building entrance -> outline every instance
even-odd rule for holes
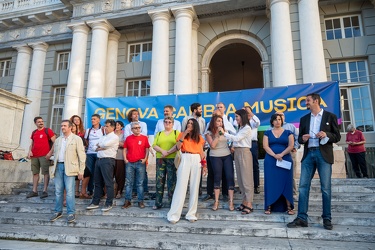
[[[252,47],[246,44],[240,43],[231,43],[221,48],[214,54],[210,63],[209,91],[211,92],[232,91],[237,90],[257,88],[264,88],[263,79],[263,71],[261,67],[261,57],[257,51]]]

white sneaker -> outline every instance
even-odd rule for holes
[[[101,210],[104,212],[108,211],[112,209],[112,206],[110,205],[105,205]]]
[[[87,207],[85,208],[88,210],[90,210],[99,208],[99,205],[91,204]]]

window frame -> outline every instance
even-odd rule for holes
[[[127,62],[130,63],[146,61],[148,61],[152,60],[152,41],[146,41],[148,42],[144,42],[132,43],[128,44]],[[133,54],[135,55],[135,53],[131,54],[131,47],[134,46],[138,46],[138,45],[140,46],[140,50],[139,55],[140,59],[138,60],[133,61],[132,62],[131,57],[133,58]],[[149,52],[151,53],[151,57],[146,59],[144,59],[144,52]],[[145,45],[149,46],[149,45],[151,46],[151,50],[144,51],[143,48]]]
[[[10,76],[11,64],[11,59],[0,59],[0,66],[3,63],[4,63],[4,67],[2,68],[0,67],[0,77],[5,77]]]
[[[70,61],[71,51],[59,51],[61,52],[57,52],[56,70],[56,71],[69,70],[70,66]],[[64,55],[68,54],[68,58],[67,61],[60,62],[60,59],[62,55],[66,56]],[[60,65],[65,65],[66,62],[66,68],[61,68],[60,70]]]
[[[150,88],[151,82],[150,78],[143,78],[141,79],[137,79],[127,80],[125,83],[125,91],[124,96],[129,97],[137,97],[146,96],[150,96]],[[129,92],[129,83],[135,83],[133,82],[138,82],[138,87],[137,92],[138,90],[138,95],[129,95],[128,96]],[[149,87],[147,88],[146,89],[146,93],[148,90],[148,95],[141,95],[142,93],[142,81],[145,81],[147,86]],[[134,85],[133,87],[133,94],[134,94]],[[149,84],[147,85],[147,81]]]
[[[345,73],[347,78],[346,79],[345,78],[346,82],[341,82],[341,81],[338,77],[338,82],[339,80],[340,84],[349,83],[365,83],[370,82],[369,77],[369,72],[368,63],[367,59],[363,59],[359,58],[361,59],[340,60],[330,61],[329,65],[330,71],[330,76],[333,81],[332,77],[331,66],[333,64],[345,63]],[[352,62],[364,62],[366,75],[366,81],[355,82],[351,80],[354,79],[350,77],[350,73],[351,73],[349,64]],[[358,70],[355,72],[359,72]],[[338,72],[340,72],[339,70]],[[358,78],[360,78],[359,76]]]
[[[335,40],[349,38],[359,37],[364,36],[362,20],[362,15],[360,14],[352,14],[350,15],[339,16],[329,17],[324,19],[325,35],[325,37],[327,41],[331,40]],[[357,36],[346,37],[345,29],[344,24],[344,18],[348,18],[348,17],[352,18],[353,17],[358,17],[358,24],[360,30],[360,34],[361,35]],[[336,20],[334,19],[339,19],[340,23],[341,38],[337,38],[335,36],[333,39],[329,39],[327,33],[327,28],[326,21],[331,20]],[[353,28],[353,26],[349,26],[352,28]],[[333,29],[335,28],[331,29],[329,30],[335,30]]]
[[[64,105],[66,92],[67,86],[65,85],[61,86],[59,86],[53,87],[53,96],[51,108],[50,127],[55,133],[55,134],[59,135],[60,133],[60,126],[62,119],[64,111]],[[58,121],[60,121],[60,123],[58,122],[55,123],[55,112],[59,112],[60,109],[61,111],[61,117],[57,118]],[[60,90],[60,93],[58,97],[59,99],[59,103],[55,103],[57,92],[57,90]],[[63,95],[61,95],[61,90],[64,89]]]

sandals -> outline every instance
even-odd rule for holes
[[[242,211],[246,206],[243,204],[240,205],[240,206],[236,208],[236,211]]]
[[[220,201],[216,200],[213,205],[212,208],[213,211],[217,211],[218,210],[219,202]]]
[[[157,210],[163,207],[154,205],[152,208],[153,210]]]
[[[79,198],[82,199],[91,199],[92,197],[86,193],[80,193]]]
[[[255,209],[245,206],[244,207],[244,208],[241,213],[243,215],[249,214],[253,212],[254,210]]]
[[[114,198],[116,199],[120,199],[122,195],[120,194],[122,193],[117,193],[116,197]]]
[[[229,212],[230,211],[234,211],[235,208],[234,207],[233,200],[229,200],[228,203]]]
[[[291,207],[287,207],[287,214],[290,215],[294,215],[295,213],[295,212]]]
[[[271,206],[269,206],[267,210],[266,209],[264,213],[268,215],[272,214],[271,213]]]
[[[75,191],[75,198],[79,198],[80,196],[80,195],[79,191]]]

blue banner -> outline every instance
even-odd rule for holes
[[[127,119],[127,113],[134,108],[139,111],[140,120],[147,123],[148,129],[148,134],[153,135],[157,120],[163,118],[164,105],[172,105],[175,109],[174,114],[174,118],[180,121],[186,116],[191,114],[190,108],[190,104],[197,102],[202,104],[202,117],[209,121],[218,102],[223,102],[226,107],[226,115],[234,119],[236,110],[241,108],[246,105],[250,105],[255,113],[259,118],[261,122],[260,131],[266,130],[270,125],[270,116],[277,111],[284,112],[287,122],[292,123],[298,127],[300,118],[309,112],[306,108],[305,103],[306,94],[317,93],[321,95],[321,107],[326,110],[336,114],[341,125],[340,100],[339,86],[338,82],[323,82],[325,83],[303,84],[272,88],[260,88],[237,91],[221,92],[214,92],[183,95],[172,95],[140,97],[100,98],[90,98],[86,100],[86,121],[90,121],[91,115],[95,113],[99,114],[103,120],[108,119],[121,120],[125,124],[129,123]]]

